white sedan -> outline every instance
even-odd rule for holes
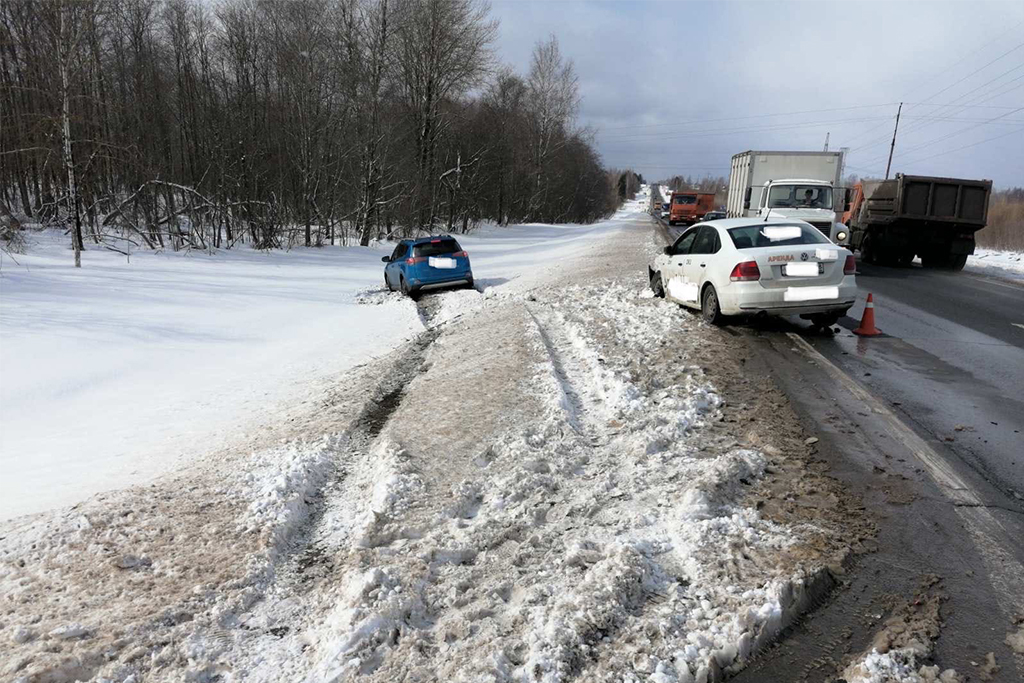
[[[707,322],[721,324],[726,315],[799,315],[822,327],[835,324],[853,304],[856,296],[855,259],[850,251],[831,242],[810,224],[799,220],[739,218],[710,221],[692,226],[659,256],[649,268],[650,285],[655,294],[688,307],[699,308]]]

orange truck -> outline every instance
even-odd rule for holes
[[[686,191],[677,191],[672,193],[668,221],[670,226],[678,224],[689,225],[700,221],[706,213],[713,210],[715,197],[714,193]]]

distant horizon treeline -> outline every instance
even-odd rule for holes
[[[526,75],[497,63],[492,47],[498,28],[483,0],[227,0],[214,4],[196,0],[10,0],[0,4],[0,212],[69,229],[78,252],[85,243],[163,247],[222,247],[241,239],[259,248],[341,242],[366,244],[373,239],[423,230],[463,231],[477,222],[590,222],[609,214],[618,205],[615,178],[603,168],[588,131],[575,125],[580,99],[574,63],[562,55],[554,37],[537,43]]]

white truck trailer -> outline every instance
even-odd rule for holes
[[[733,156],[732,160],[727,202],[727,217],[763,217],[767,216],[799,219],[808,222],[837,244],[849,243],[849,232],[840,221],[846,200],[846,192],[839,187],[843,162],[843,152],[746,151]]]

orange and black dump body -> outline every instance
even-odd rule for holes
[[[678,191],[672,193],[669,220],[669,225],[684,224],[688,225],[700,221],[707,212],[714,209],[715,193]]]

